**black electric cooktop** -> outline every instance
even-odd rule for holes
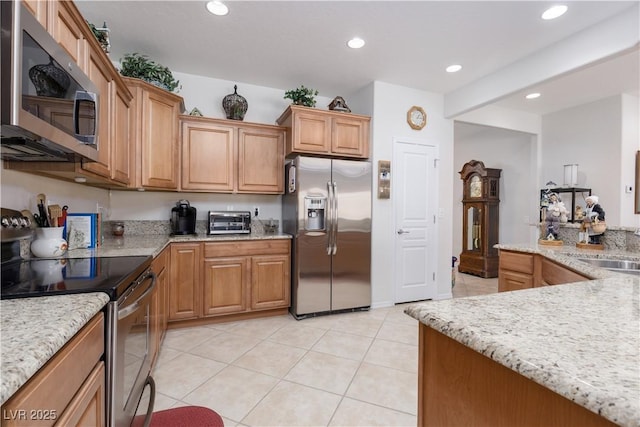
[[[114,300],[118,299],[132,282],[150,266],[152,257],[148,256],[127,256],[123,257],[60,258],[56,259],[47,259],[41,258],[25,260],[21,259],[2,262],[1,278],[2,284],[0,295],[0,299],[5,299],[94,292],[105,292]]]

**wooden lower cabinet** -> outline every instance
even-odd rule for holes
[[[179,320],[194,319],[199,318],[201,313],[200,302],[200,293],[201,285],[200,281],[201,263],[201,243],[171,243],[170,256],[171,260],[169,290],[169,321]]]
[[[556,262],[550,260],[539,254],[527,253],[504,250],[500,250],[499,263],[498,288],[499,292],[517,290],[550,285],[570,283],[580,281],[591,280],[591,278],[582,274],[576,272]]]
[[[235,257],[230,258],[205,259],[203,266],[204,271],[203,296],[203,315],[208,316],[233,313],[238,313],[247,311],[247,289],[249,270],[247,257]]]
[[[568,427],[613,426],[611,422],[562,396],[435,330],[421,323],[419,328],[418,426],[564,426]]]
[[[151,310],[151,347],[154,353],[152,360],[154,366],[167,328],[169,312],[169,301],[168,294],[169,290],[170,252],[170,248],[167,247],[153,260],[151,268],[156,275],[156,288],[152,297]]]
[[[2,406],[2,426],[11,427],[18,426],[33,427],[58,425],[63,426],[105,426],[105,372],[104,363],[101,359],[104,353],[104,313],[99,313],[90,321],[21,388]]]
[[[285,307],[289,307],[290,303],[290,259],[289,255],[267,255],[263,256],[253,256],[251,262],[251,310],[257,310]]]
[[[279,310],[285,313],[290,304],[290,241],[286,239],[269,239],[264,240],[187,243],[175,243],[171,245],[171,267],[169,289],[170,321],[176,321],[219,318],[232,315],[242,315],[257,317],[256,313]]]

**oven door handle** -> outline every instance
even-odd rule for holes
[[[141,306],[143,301],[152,293],[155,287],[156,280],[156,276],[151,270],[142,279],[137,286],[134,286],[130,292],[133,292],[137,287],[141,285],[148,280],[151,280],[151,285],[149,285],[148,289],[133,302],[123,307],[118,310],[118,320],[122,320],[136,311]]]

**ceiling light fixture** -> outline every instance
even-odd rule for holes
[[[361,48],[365,45],[365,41],[363,39],[356,37],[354,38],[353,38],[347,42],[348,47],[352,48],[353,49],[357,49]]]
[[[536,92],[537,93],[531,93],[526,95],[525,98],[528,99],[533,99],[537,98],[541,96],[541,94]]]
[[[541,18],[545,20],[549,20],[557,18],[562,15],[567,11],[568,7],[565,5],[555,5],[546,10],[541,16]]]
[[[462,68],[462,66],[458,64],[455,64],[451,65],[446,68],[446,72],[450,73],[454,73],[460,71]]]
[[[223,16],[228,14],[229,10],[227,6],[220,1],[218,0],[207,1],[206,6],[207,10],[211,13],[218,16]]]

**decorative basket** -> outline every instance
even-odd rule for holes
[[[603,234],[606,229],[606,224],[604,221],[600,221],[598,222],[593,222],[591,226],[593,233],[598,234]]]

